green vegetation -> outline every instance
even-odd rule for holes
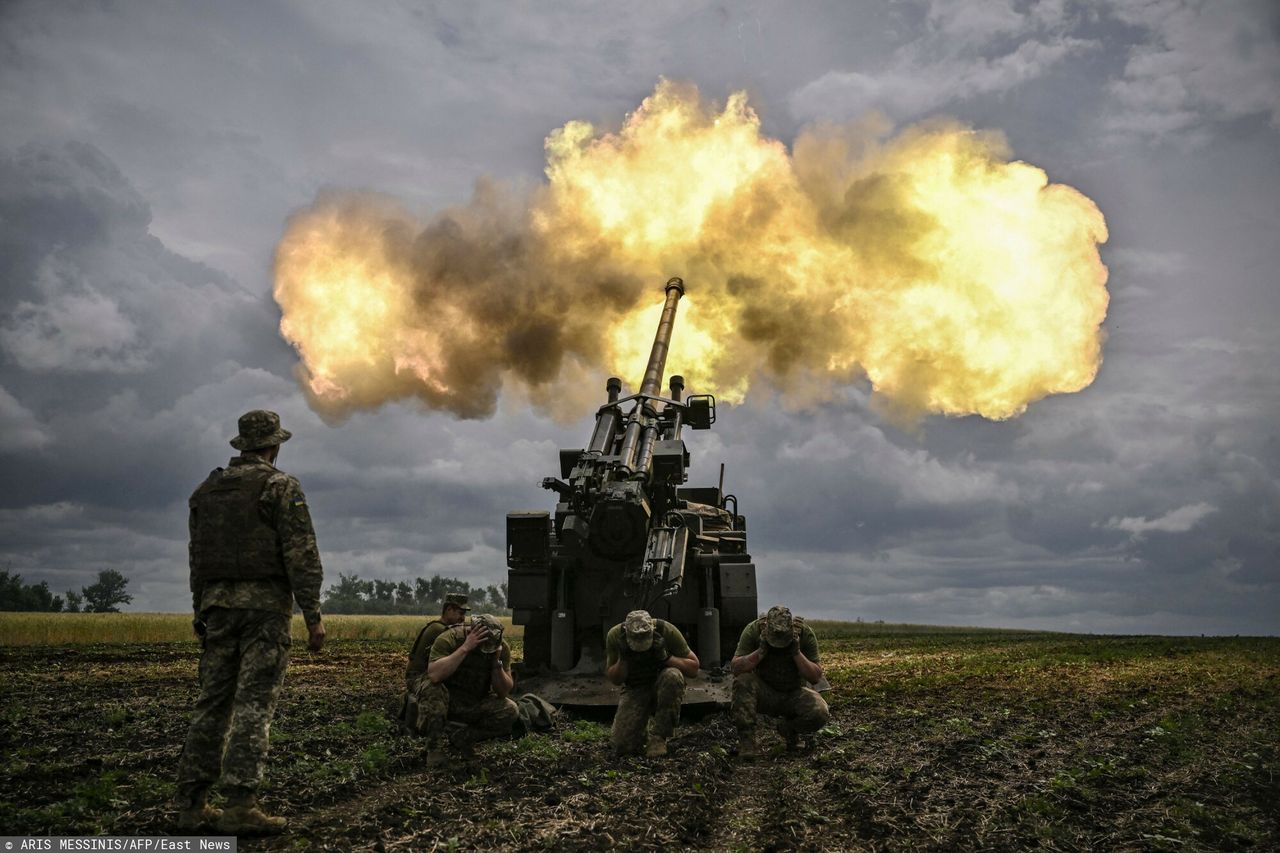
[[[340,573],[338,581],[325,590],[322,606],[325,613],[379,615],[431,613],[437,615],[447,594],[467,595],[474,612],[486,612],[497,615],[509,615],[510,611],[506,605],[506,582],[485,587],[473,587],[466,581],[434,575],[430,579],[416,578],[412,581],[364,580],[353,574]]]
[[[13,612],[62,612],[77,613],[82,611],[96,613],[118,613],[119,605],[131,602],[133,597],[125,592],[129,581],[120,573],[114,570],[100,571],[95,583],[81,589],[80,593],[68,590],[66,594],[65,606],[63,597],[54,595],[46,582],[27,584],[22,580],[22,576],[6,570],[0,570],[0,611]]]
[[[610,757],[607,717],[567,714],[552,732],[479,745],[480,760],[427,770],[423,741],[398,735],[390,716],[401,688],[406,648],[423,617],[332,617],[332,645],[318,656],[296,648],[272,733],[266,802],[295,821],[292,833],[252,849],[369,848],[379,839],[390,849],[493,848],[649,848],[658,843],[695,849],[1275,849],[1280,846],[1280,638],[1111,637],[964,629],[818,624],[833,716],[809,754],[786,755],[771,728],[761,733],[771,760],[744,766],[733,759],[734,730],[723,713],[685,713],[667,761]],[[163,834],[170,828],[173,766],[194,699],[197,646],[182,635],[179,642],[39,646],[0,646],[0,825],[35,834]],[[128,623],[142,614],[8,615],[0,620],[0,638],[15,617],[145,634],[160,624]],[[186,632],[185,618],[155,616]]]
[[[197,647],[189,614],[129,612],[96,614],[0,613],[0,646],[30,646],[173,643],[184,643]],[[412,641],[423,624],[434,616],[368,616],[326,615],[325,620],[328,641]],[[301,616],[295,615],[291,626],[296,651],[304,651],[307,633]],[[518,626],[512,626],[508,617],[500,619],[507,627],[507,639],[518,642],[523,630]]]

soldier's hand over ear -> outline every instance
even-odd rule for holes
[[[490,635],[489,630],[482,625],[475,625],[468,630],[461,647],[468,653],[481,645]]]

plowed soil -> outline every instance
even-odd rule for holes
[[[787,754],[772,731],[761,739],[772,754],[750,765],[735,759],[733,731],[724,712],[687,712],[666,760],[610,757],[607,717],[564,713],[552,732],[482,744],[476,759],[428,771],[421,741],[397,735],[388,715],[400,688],[405,650],[401,643],[340,641],[316,656],[296,649],[273,729],[264,806],[291,819],[285,835],[240,841],[242,850],[608,849],[962,849],[1280,849],[1280,639],[1107,637],[1001,632],[897,633],[886,627],[827,625],[821,631],[833,718],[807,753]],[[182,644],[0,648],[0,834],[167,834],[172,827],[172,778],[196,691],[197,647]]]

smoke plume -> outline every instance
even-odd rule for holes
[[[615,133],[572,121],[546,138],[546,182],[526,193],[481,181],[471,202],[422,222],[386,195],[328,191],[290,218],[277,250],[274,294],[283,311],[281,331],[300,353],[299,378],[314,408],[330,419],[406,397],[469,419],[490,415],[504,387],[555,410],[552,379],[613,373],[632,383],[640,381],[668,276],[681,275],[690,287],[680,309],[667,371],[684,373],[690,388],[740,402],[759,382],[809,395],[866,377],[885,410],[904,420],[930,413],[1009,419],[1045,395],[1078,391],[1091,383],[1100,364],[1107,275],[1096,247],[1108,237],[1103,216],[1087,197],[1024,162],[1012,161],[1002,136],[949,123],[927,123],[896,134],[878,121],[810,127],[788,148],[764,135],[742,92],[721,106],[703,102],[695,87],[663,81]]]

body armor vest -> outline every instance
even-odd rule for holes
[[[485,654],[477,648],[468,653],[452,676],[445,681],[451,695],[458,695],[465,700],[480,701],[488,694],[492,681],[492,671],[495,655],[501,654],[501,650],[491,654]]]
[[[199,580],[261,580],[287,577],[276,530],[261,518],[259,501],[269,479],[277,471],[263,466],[237,466],[215,472],[196,492],[192,500],[196,514],[194,575]]]
[[[409,667],[408,676],[420,675],[424,673],[429,662],[430,647],[447,626],[444,626],[440,619],[436,619],[428,622],[419,632],[409,654]],[[434,632],[429,642],[423,642],[433,626],[442,626],[442,630]]]
[[[656,681],[657,677],[663,666],[663,662],[656,659],[652,652],[652,648],[641,652],[633,651],[627,643],[624,631],[623,644],[623,653],[627,663],[627,675],[624,683],[628,687],[645,687],[652,686]],[[657,637],[665,637],[663,620],[657,619],[655,623],[654,632],[656,642]]]
[[[789,692],[803,686],[804,681],[793,659],[783,654],[783,650],[771,646],[768,652],[757,666],[755,672],[766,685],[780,692]],[[766,629],[766,619],[761,619],[756,623],[762,638]],[[796,623],[802,634],[803,625],[798,618]]]

